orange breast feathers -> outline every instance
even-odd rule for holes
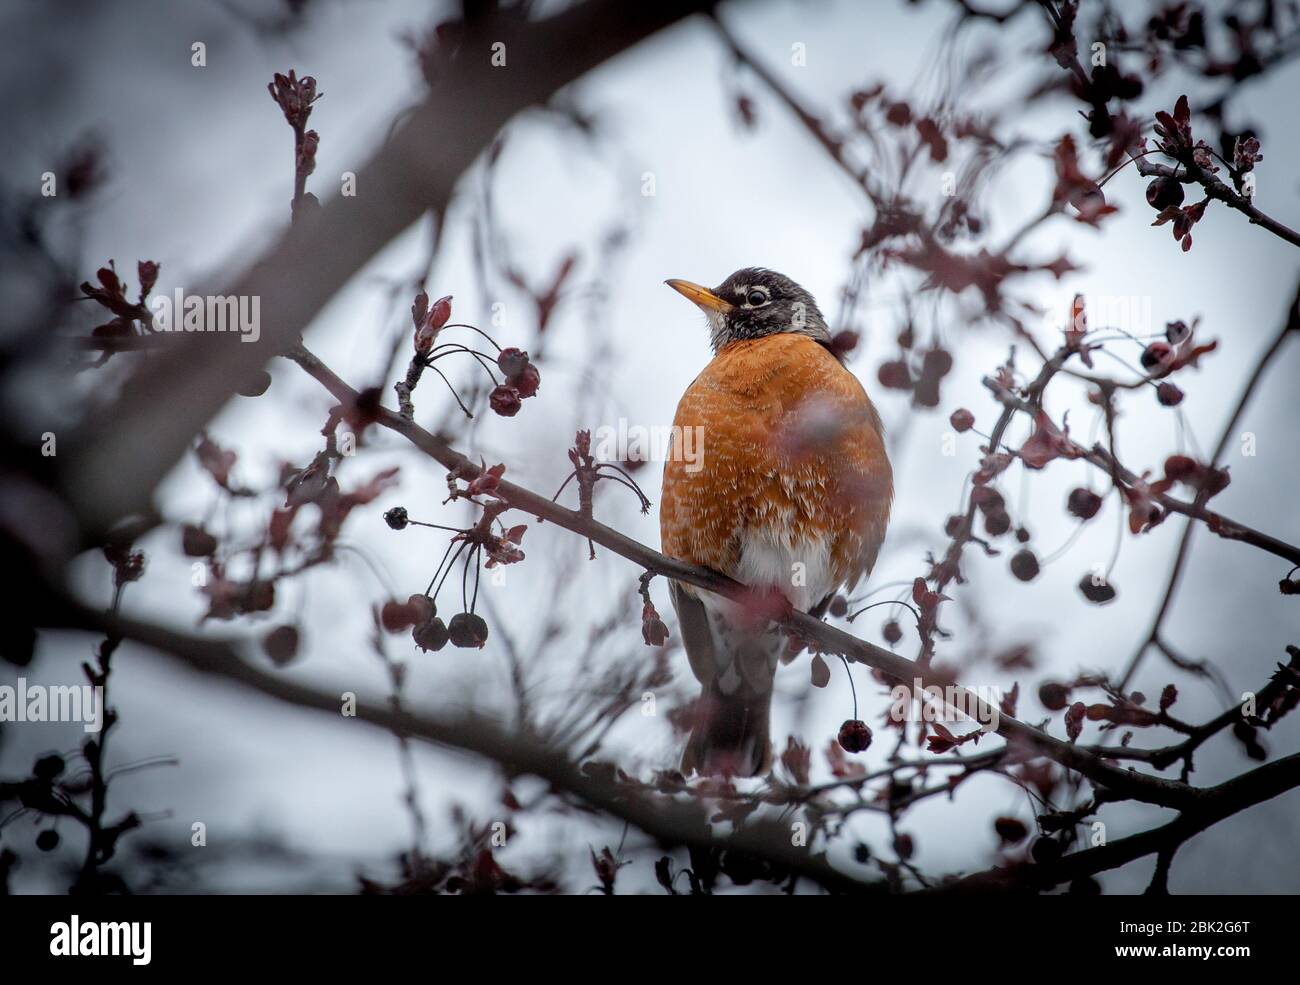
[[[693,448],[675,431],[673,451],[690,446],[692,455],[670,454],[665,467],[661,508],[661,539],[666,554],[713,568],[752,585],[761,580],[787,588],[799,575],[772,569],[801,561],[818,573],[808,593],[850,588],[872,568],[884,537],[892,499],[892,472],[886,453],[879,416],[859,381],[824,347],[807,336],[785,333],[731,343],[723,348],[686,391],[679,404],[674,427],[693,430]],[[821,599],[790,598],[804,609]]]

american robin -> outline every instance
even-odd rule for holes
[[[833,348],[825,320],[811,294],[785,276],[763,268],[745,268],[711,290],[681,279],[666,282],[705,311],[715,356],[682,396],[675,415],[674,440],[691,427],[698,453],[688,460],[670,453],[665,467],[661,508],[661,543],[666,554],[725,573],[772,602],[778,592],[796,609],[821,616],[838,590],[851,588],[872,569],[885,535],[894,489],[880,418],[864,389]],[[765,772],[770,765],[769,716],[775,672],[788,641],[762,609],[673,581],[670,590],[690,664],[703,689],[695,724],[682,759],[682,771],[746,776]]]

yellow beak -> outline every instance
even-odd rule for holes
[[[678,279],[670,279],[664,282],[703,309],[719,312],[726,312],[731,310],[733,305],[716,295],[708,289],[689,281]]]

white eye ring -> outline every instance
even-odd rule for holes
[[[750,288],[746,295],[746,303],[751,307],[759,307],[768,302],[769,298],[767,291],[761,288]]]

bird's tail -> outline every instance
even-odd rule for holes
[[[716,679],[705,685],[697,707],[696,720],[682,758],[682,772],[688,775],[693,770],[703,774],[726,774],[742,777],[754,776],[766,772],[772,762],[769,736],[771,687],[759,693],[743,687],[731,694],[723,694]]]

